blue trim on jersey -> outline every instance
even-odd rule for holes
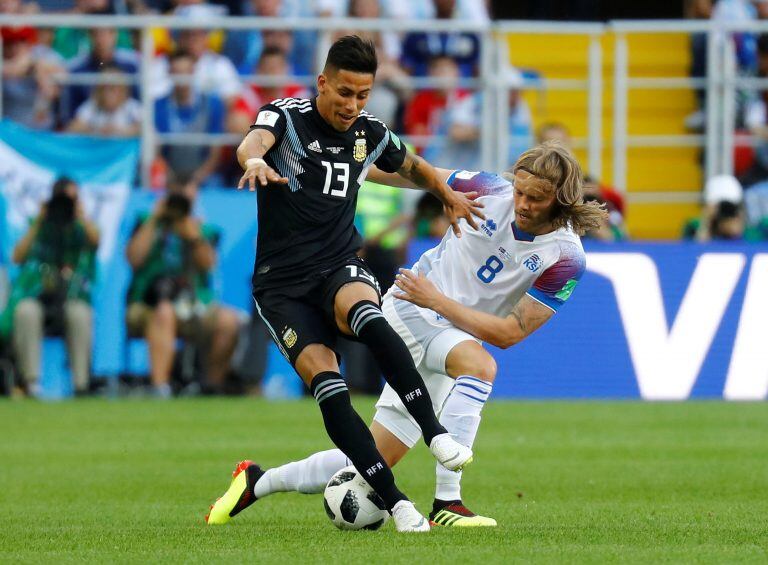
[[[533,287],[527,291],[527,294],[536,300],[555,311],[557,311],[561,305],[562,307],[563,302],[556,298]]]
[[[446,181],[446,183],[450,186],[452,186],[452,182],[454,181],[456,176],[459,171],[460,170],[454,170],[450,175]]]
[[[515,239],[519,241],[533,242],[536,236],[524,231],[517,227],[514,221],[511,224],[511,225]]]

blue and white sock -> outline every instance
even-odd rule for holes
[[[472,376],[461,376],[456,379],[455,384],[448,397],[441,412],[440,422],[458,442],[469,447],[473,445],[481,419],[481,412],[492,391],[492,384]],[[461,500],[460,484],[461,473],[448,470],[438,463],[436,467],[436,485],[435,498],[441,500]]]

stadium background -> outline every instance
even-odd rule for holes
[[[101,385],[90,398],[74,398],[62,338],[45,338],[41,399],[0,398],[0,562],[182,562],[337,563],[341,562],[594,563],[764,563],[768,554],[768,466],[768,357],[764,352],[768,309],[768,246],[760,240],[767,169],[760,171],[768,66],[763,66],[766,3],[746,0],[617,2],[602,0],[459,1],[459,17],[435,21],[425,0],[380,2],[385,20],[344,19],[346,2],[297,0],[213,1],[187,0],[0,0],[2,112],[0,127],[0,312],[17,279],[10,252],[62,173],[79,182],[87,213],[101,228],[95,306],[93,376]],[[318,496],[268,496],[224,528],[208,528],[203,520],[207,507],[226,486],[233,463],[248,456],[268,468],[331,447],[314,400],[302,397],[299,381],[272,346],[268,350],[260,397],[185,397],[162,403],[134,386],[148,367],[144,340],[125,340],[125,298],[130,272],[124,249],[137,217],[165,193],[168,178],[156,146],[213,144],[230,152],[243,133],[179,134],[156,130],[154,99],[140,95],[157,84],[141,72],[122,75],[138,94],[138,136],[114,137],[65,133],[71,115],[49,114],[46,126],[29,129],[8,115],[28,90],[9,91],[14,41],[42,45],[61,34],[59,59],[91,48],[77,26],[117,27],[135,69],[147,69],[163,55],[183,28],[211,27],[214,53],[224,48],[228,30],[286,29],[291,31],[379,29],[400,34],[421,29],[468,30],[481,38],[479,74],[445,83],[408,74],[393,86],[401,93],[391,127],[420,150],[439,149],[449,136],[419,110],[407,121],[405,107],[419,92],[448,88],[483,92],[479,111],[468,115],[480,138],[451,166],[500,170],[509,166],[510,151],[530,144],[544,124],[564,124],[580,162],[593,178],[592,193],[613,203],[612,225],[586,243],[589,268],[573,297],[552,321],[521,345],[494,353],[501,369],[474,448],[477,461],[464,473],[463,498],[472,509],[498,519],[499,527],[476,532],[436,527],[428,536],[401,536],[389,525],[376,532],[338,532],[329,524]],[[249,282],[256,232],[254,195],[233,190],[233,171],[224,167],[200,189],[197,212],[223,229],[214,281],[217,298],[250,316]],[[419,446],[394,469],[399,484],[423,512],[432,505],[434,460]],[[735,240],[705,241],[708,204],[724,196],[750,224]],[[375,216],[382,201],[361,199],[360,228],[414,207],[407,196],[394,209],[385,195],[386,214]],[[508,117],[506,87],[518,91],[530,116],[507,130]],[[86,68],[57,77],[62,89],[110,80]],[[300,77],[278,77],[276,84],[313,84],[314,59]],[[406,265],[433,241],[415,236],[407,245]],[[356,395],[352,402],[367,422],[375,397]],[[273,20],[243,14],[281,5],[289,12]],[[468,114],[455,95],[436,116]],[[10,392],[9,367],[0,347],[0,384]],[[273,78],[242,74],[238,81],[272,84]],[[231,153],[220,161],[234,170]],[[701,401],[722,398],[755,402]]]
[[[139,373],[146,364],[140,343],[126,344],[122,312],[129,273],[123,251],[137,213],[149,209],[168,179],[155,148],[209,143],[223,152],[218,170],[201,182],[200,212],[224,231],[215,279],[218,297],[247,316],[250,312],[247,280],[253,254],[255,199],[249,194],[234,194],[231,146],[242,136],[234,131],[182,135],[157,131],[154,95],[158,80],[151,70],[171,52],[181,30],[206,28],[210,49],[228,57],[227,36],[275,29],[315,35],[322,47],[335,30],[381,31],[396,37],[420,30],[471,34],[479,41],[468,71],[448,79],[409,73],[378,86],[397,95],[391,127],[440,165],[500,171],[550,123],[562,125],[588,175],[618,199],[619,209],[612,219],[614,242],[587,241],[588,272],[571,302],[548,327],[514,350],[496,352],[503,376],[495,395],[530,398],[568,397],[681,399],[689,396],[764,399],[768,391],[768,363],[760,353],[759,321],[768,310],[759,290],[766,281],[765,243],[678,241],[687,222],[700,216],[708,179],[749,174],[760,160],[761,129],[744,117],[765,86],[760,64],[759,37],[764,28],[759,11],[716,8],[710,20],[701,18],[699,3],[669,7],[650,5],[632,13],[588,2],[566,8],[524,2],[513,8],[458,1],[455,18],[393,19],[392,7],[378,20],[348,18],[341,4],[311,4],[283,2],[283,11],[299,18],[323,13],[321,19],[261,18],[252,14],[258,3],[240,6],[243,15],[226,17],[233,5],[183,1],[175,4],[106,3],[104,10],[115,15],[89,14],[88,3],[49,3],[10,3],[2,20],[6,45],[14,40],[13,30],[46,29],[61,30],[75,25],[120,28],[138,63],[136,74],[126,73],[141,104],[140,133],[133,139],[66,134],[67,120],[58,115],[47,128],[25,129],[6,115],[2,126],[3,270],[11,287],[15,271],[9,260],[12,247],[58,174],[69,174],[82,185],[87,210],[102,227],[96,307],[93,375],[113,380],[132,364]],[[44,389],[50,398],[68,394],[68,377],[60,339],[46,339]],[[464,164],[451,144],[450,121],[461,104],[475,111],[476,138],[469,145],[476,154]],[[270,347],[264,380],[278,396],[300,393],[289,369]],[[759,229],[765,200],[760,178],[743,193],[750,222]],[[319,55],[311,52],[301,75],[278,78],[277,83],[311,87]],[[93,84],[115,79],[71,72],[57,79],[63,84]],[[697,37],[706,37],[705,75],[696,74]],[[239,66],[241,85],[276,82]],[[447,101],[413,104],[415,96],[444,89]],[[430,243],[415,239],[408,248],[407,264]],[[663,21],[610,19],[627,16],[689,18]],[[499,17],[542,18],[536,21],[493,19],[495,9]],[[410,129],[409,118],[421,119],[423,128]],[[509,90],[519,94],[518,102],[507,104]],[[407,69],[401,46],[402,59],[387,61]],[[465,103],[474,95],[482,96],[474,106]],[[562,356],[546,355],[551,350],[568,352]]]

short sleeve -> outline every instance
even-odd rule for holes
[[[378,168],[383,171],[392,173],[397,171],[402,165],[405,159],[407,149],[397,135],[385,128],[384,137],[380,143],[385,144],[381,153],[374,162]]]
[[[558,310],[570,297],[585,269],[586,263],[585,256],[582,247],[572,244],[561,244],[561,253],[558,260],[541,274],[527,294],[554,311]]]
[[[479,196],[498,195],[507,193],[512,190],[509,181],[495,174],[482,171],[455,170],[447,179],[447,183],[454,191],[467,193],[468,192],[477,192]]]
[[[263,129],[268,131],[274,135],[276,140],[280,140],[286,129],[286,118],[282,110],[273,104],[269,103],[261,107],[250,130],[259,129]]]

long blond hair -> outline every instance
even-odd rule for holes
[[[540,144],[522,154],[511,169],[512,175],[519,170],[523,170],[540,179],[546,180],[554,187],[557,203],[554,217],[552,221],[554,228],[569,227],[579,235],[599,227],[608,214],[604,205],[594,201],[585,203],[583,199],[583,174],[581,168],[575,158],[559,141],[551,140]]]

